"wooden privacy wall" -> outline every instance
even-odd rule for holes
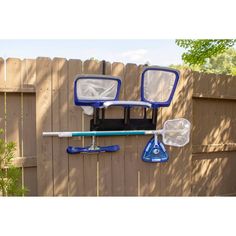
[[[97,145],[105,145],[118,144],[121,148],[119,152],[111,153],[67,155],[66,151],[67,145],[81,146],[90,144],[90,137],[83,138],[77,137],[60,139],[56,137],[42,137],[42,131],[60,131],[89,130],[89,121],[91,117],[84,115],[81,108],[73,105],[73,84],[76,74],[103,74],[103,62],[94,60],[81,61],[76,59],[68,60],[61,58],[38,58],[34,60],[27,59],[23,60],[10,58],[5,62],[0,58],[0,127],[6,131],[3,138],[16,142],[17,146],[15,163],[22,169],[22,183],[30,190],[28,195],[51,196],[162,196],[207,195],[236,195],[236,160],[236,77],[210,75],[187,71],[182,71],[176,93],[170,107],[159,110],[157,128],[161,128],[165,120],[175,118],[184,117],[192,122],[192,135],[191,142],[183,148],[167,147],[170,157],[169,163],[146,163],[141,160],[141,154],[145,145],[150,138],[146,136],[114,137],[97,137]],[[124,64],[117,62],[112,63],[106,62],[105,74],[121,77],[122,83],[120,100],[140,100],[140,75],[144,66],[133,64]],[[123,116],[122,108],[112,107],[106,113],[106,117],[119,118]],[[137,108],[132,111],[131,117],[142,117],[142,110]]]

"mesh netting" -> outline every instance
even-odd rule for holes
[[[112,100],[116,97],[118,84],[119,83],[115,80],[97,79],[91,79],[87,78],[85,79],[79,79],[77,82],[77,86],[76,90],[77,92],[77,96],[79,100]]]
[[[175,146],[183,146],[189,142],[190,130],[190,123],[188,120],[184,119],[175,119],[173,120],[169,120],[164,123],[164,130],[165,132],[163,134],[163,142],[168,145]]]
[[[176,76],[174,73],[165,71],[151,70],[149,70],[145,72],[144,77],[144,88],[143,86],[144,92],[144,97],[147,101],[152,102],[166,102],[169,98],[171,94],[174,84]]]

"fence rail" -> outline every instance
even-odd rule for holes
[[[28,195],[71,196],[136,196],[231,195],[236,195],[236,89],[236,77],[199,73],[188,71],[181,71],[181,78],[174,99],[170,107],[159,110],[157,128],[161,128],[165,120],[180,117],[184,117],[192,122],[192,135],[191,142],[183,148],[167,147],[170,157],[169,163],[146,163],[141,161],[140,156],[149,137],[98,137],[98,145],[116,144],[120,145],[120,151],[115,153],[69,155],[64,151],[68,145],[89,145],[90,141],[88,137],[77,137],[66,139],[59,139],[55,137],[42,137],[42,131],[77,130],[89,130],[89,123],[90,117],[84,114],[80,107],[73,106],[73,82],[76,74],[102,74],[104,62],[93,60],[82,61],[75,59],[67,60],[63,58],[42,58],[21,60],[16,58],[10,58],[5,61],[0,58],[0,126],[5,132],[1,137],[8,141],[14,141],[17,145],[15,164],[22,169],[22,184],[30,190]],[[139,100],[140,76],[143,65],[106,62],[105,74],[109,75],[120,76],[122,81],[120,100]],[[107,113],[107,118],[122,118],[122,111],[118,108],[110,108]],[[142,111],[135,108],[130,117],[142,117]]]

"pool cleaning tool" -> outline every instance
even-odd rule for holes
[[[115,152],[120,150],[120,149],[119,145],[103,146],[97,146],[95,142],[95,136],[92,136],[92,144],[90,146],[84,147],[78,147],[68,146],[67,151],[67,153],[71,154],[86,153],[93,153],[110,152]]]

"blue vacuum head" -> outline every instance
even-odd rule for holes
[[[84,147],[78,147],[68,146],[67,151],[68,154],[72,154],[85,153],[93,153],[110,152],[115,152],[119,150],[120,149],[119,145],[114,145],[110,146],[103,146],[105,147],[99,146],[94,146],[90,147],[92,146]]]
[[[152,162],[150,163],[157,162],[167,162],[169,158],[168,153],[167,153],[165,148],[163,144],[163,143],[158,140],[155,141],[155,137],[151,138],[145,147],[142,156],[142,160],[145,162]]]

